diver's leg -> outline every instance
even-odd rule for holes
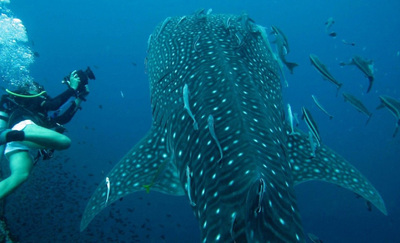
[[[39,126],[35,124],[30,124],[25,126],[23,130],[25,135],[24,141],[22,143],[26,144],[29,148],[48,148],[57,150],[61,150],[69,148],[71,141],[68,137],[62,134],[52,130]]]
[[[11,175],[7,178],[0,182],[0,200],[2,199],[13,191],[24,182],[27,180],[33,165],[32,159],[28,151],[17,151],[10,154],[9,157]]]

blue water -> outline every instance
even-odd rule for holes
[[[287,36],[292,50],[286,59],[299,63],[292,76],[285,70],[289,85],[284,91],[284,100],[292,105],[292,109],[300,114],[301,105],[309,108],[318,124],[323,142],[341,154],[365,175],[379,191],[385,201],[389,213],[386,217],[374,207],[370,213],[362,199],[357,199],[353,193],[333,185],[320,182],[310,182],[299,185],[296,189],[305,232],[317,235],[325,242],[400,242],[400,134],[394,139],[395,118],[385,109],[375,110],[379,103],[378,95],[388,95],[400,100],[400,16],[400,0],[330,0],[324,1],[298,0],[257,1],[221,0],[129,1],[79,0],[61,1],[39,0],[14,0],[7,6],[23,23],[27,29],[32,49],[40,54],[30,68],[30,75],[45,86],[50,95],[56,95],[65,89],[60,80],[71,71],[91,66],[97,78],[90,82],[90,94],[82,109],[67,126],[73,145],[69,150],[57,153],[53,160],[38,163],[29,181],[7,199],[6,217],[12,233],[22,242],[200,242],[199,227],[186,197],[174,197],[153,192],[132,194],[113,204],[96,217],[84,232],[79,232],[80,219],[87,202],[97,185],[120,159],[150,129],[151,119],[149,85],[144,63],[148,37],[157,25],[169,16],[187,15],[201,8],[212,8],[214,13],[230,13],[239,14],[245,11],[259,24],[266,26],[277,25]],[[366,117],[344,102],[341,96],[336,97],[336,87],[321,78],[311,65],[308,57],[310,53],[316,54],[338,80],[344,83],[342,90],[357,95],[374,114],[369,124],[365,127]],[[368,81],[356,67],[337,65],[342,61],[347,61],[355,54],[375,60],[375,82],[371,92],[367,94]],[[311,94],[316,95],[325,108],[335,117],[331,120],[317,109],[311,100]],[[330,16],[336,20],[332,28],[338,34],[335,39],[326,34],[324,23]],[[357,45],[351,46],[342,43],[342,38]],[[305,130],[305,124],[300,121],[300,127]]]

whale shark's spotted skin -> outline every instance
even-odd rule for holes
[[[317,179],[329,181],[353,190],[386,212],[382,199],[369,182],[341,157],[324,145],[317,149],[315,157],[310,159],[311,152],[306,135],[299,131],[294,135],[289,135],[289,129],[285,119],[278,65],[270,48],[264,29],[256,25],[245,15],[207,15],[199,13],[191,16],[167,18],[150,37],[147,62],[151,88],[153,123],[150,131],[114,168],[108,175],[111,187],[108,202],[105,179],[97,188],[87,206],[81,224],[81,230],[85,229],[94,216],[109,204],[130,193],[141,190],[153,190],[175,195],[187,195],[200,225],[202,242],[305,242],[293,186],[306,180]]]

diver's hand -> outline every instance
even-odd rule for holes
[[[89,89],[88,85],[85,85],[83,89],[79,89],[78,92],[78,98],[82,100],[82,101],[86,101],[86,96],[89,95],[90,90]]]
[[[70,78],[68,82],[68,84],[72,89],[77,90],[77,89],[79,86],[80,80],[76,70],[71,73]]]

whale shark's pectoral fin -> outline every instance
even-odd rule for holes
[[[80,229],[83,231],[94,217],[103,209],[113,202],[133,192],[144,190],[148,191],[153,190],[168,194],[177,195],[185,195],[184,190],[179,180],[178,173],[173,161],[173,154],[168,154],[166,139],[164,135],[164,129],[153,127],[146,136],[128,152],[110,172],[107,176],[109,182],[107,185],[105,180],[98,186],[88,203],[82,218]]]
[[[387,215],[387,211],[384,202],[379,193],[367,179],[354,167],[340,155],[325,145],[322,144],[315,152],[315,157],[309,155],[312,153],[310,144],[305,133],[298,130],[299,134],[288,136],[288,148],[293,177],[295,184],[296,185],[309,180],[320,180],[336,184],[352,191],[361,196],[366,200],[370,202],[378,208],[383,214]]]

